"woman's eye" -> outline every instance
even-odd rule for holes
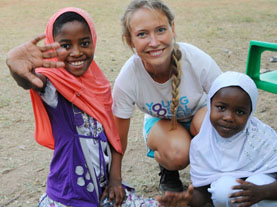
[[[141,38],[146,36],[146,33],[145,32],[141,32],[136,35]]]
[[[158,32],[161,33],[167,30],[165,29],[167,28],[162,27],[158,29]]]

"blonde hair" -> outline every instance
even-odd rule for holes
[[[172,80],[171,84],[172,88],[172,101],[170,106],[170,110],[172,115],[172,129],[176,129],[177,125],[177,119],[176,115],[179,103],[180,98],[179,95],[179,86],[181,81],[181,77],[182,73],[180,60],[182,55],[180,50],[179,49],[177,44],[175,44],[175,46],[173,50],[171,60],[171,64],[170,66],[172,70],[171,72],[172,74]]]
[[[130,19],[133,13],[139,9],[144,8],[152,9],[153,10],[157,10],[164,14],[167,18],[170,26],[171,26],[174,19],[174,15],[170,9],[160,0],[133,0],[128,6],[125,11],[121,18],[122,30],[122,40],[133,50],[131,41],[130,24]],[[176,42],[172,54],[170,68],[171,66],[172,84],[171,82],[172,90],[172,100],[171,104],[170,109],[172,116],[172,129],[176,129],[177,124],[177,120],[176,116],[177,110],[179,103],[179,87],[181,79],[181,67],[180,62],[181,56],[181,52],[178,48],[178,44],[177,46]]]

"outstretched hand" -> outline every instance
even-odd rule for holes
[[[46,59],[62,56],[65,52],[65,49],[61,48],[59,44],[55,42],[51,44],[43,46],[37,46],[38,42],[44,39],[45,35],[44,34],[38,36],[32,40],[25,43],[16,47],[9,51],[7,56],[6,63],[8,66],[13,77],[16,81],[18,85],[26,89],[42,88],[43,84],[42,80],[35,74],[35,68],[44,67],[49,68],[53,68],[64,67],[64,62],[60,61],[51,61]]]
[[[193,190],[193,186],[191,185],[190,184],[188,188],[186,191],[180,192],[166,192],[164,196],[156,196],[156,200],[159,202],[161,207],[181,207],[188,206],[188,205],[192,198]]]
[[[233,193],[228,197],[233,198],[232,203],[236,203],[238,207],[249,207],[258,202],[262,200],[262,198],[260,197],[262,194],[263,193],[259,191],[259,187],[256,185],[252,183],[244,181],[244,180],[239,179],[236,181],[240,183],[240,185],[233,186],[233,188],[231,189],[237,190],[241,190],[234,193]]]

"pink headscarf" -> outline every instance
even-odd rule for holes
[[[111,106],[112,106],[111,86],[109,82],[94,60],[93,60],[87,71],[82,76],[78,77],[74,76],[66,71],[64,68],[39,68],[35,71],[41,73],[48,78],[60,94],[64,96],[69,101],[94,118],[102,124],[106,134],[110,143],[116,151],[122,154],[120,139],[113,117]],[[32,90],[30,90],[36,124],[35,137],[37,142],[42,145],[52,149],[54,148],[54,141],[50,121],[48,115],[41,99],[38,93]],[[97,38],[93,22],[88,13],[81,9],[69,7],[60,10],[49,19],[46,29],[46,37],[45,44],[53,43],[53,24],[60,15],[67,12],[74,12],[82,16],[86,21],[89,26],[93,42],[93,54],[96,46],[96,40]]]

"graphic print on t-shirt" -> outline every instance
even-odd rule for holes
[[[170,111],[170,105],[172,101],[166,101],[162,100],[159,102],[155,103],[153,102],[145,103],[145,107],[143,107],[143,110],[148,111],[150,115],[157,117],[162,118],[170,119],[172,115]],[[192,112],[192,110],[188,108],[189,99],[185,96],[184,96],[179,99],[179,104],[177,108],[177,112],[176,114],[177,120],[179,116],[180,117],[189,116]]]

